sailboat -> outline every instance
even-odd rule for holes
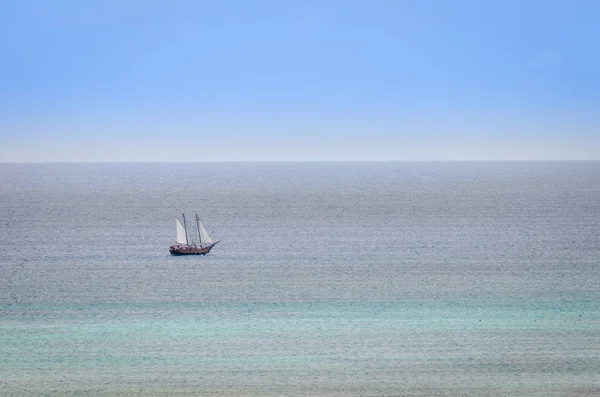
[[[207,233],[197,214],[195,216],[196,226],[195,230],[191,233],[188,232],[188,226],[186,222],[185,214],[182,215],[182,220],[176,217],[176,243],[169,248],[171,255],[206,255],[219,241],[214,241],[209,233]],[[191,236],[197,231],[198,244],[194,241],[195,239]]]

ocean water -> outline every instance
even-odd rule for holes
[[[432,163],[226,163],[164,164],[0,164],[0,396],[592,396],[600,396],[600,162],[517,162],[483,163],[436,162]],[[198,213],[207,229],[222,241],[207,256],[171,257],[167,251],[175,236],[175,215]]]

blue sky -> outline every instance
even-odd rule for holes
[[[434,0],[356,1],[329,0],[311,1],[160,1],[0,0],[0,161],[204,161],[501,160],[600,159],[600,1],[468,1]]]

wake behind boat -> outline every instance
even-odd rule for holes
[[[169,252],[170,250],[171,255],[205,255],[220,241],[214,241],[206,231],[197,214],[195,215],[196,223],[196,230],[188,234],[188,227],[184,213],[182,217],[183,221],[176,217],[176,243],[170,247]],[[197,232],[198,245],[194,240],[193,236],[194,232]]]

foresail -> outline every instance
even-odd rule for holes
[[[178,218],[176,218],[176,242],[180,244],[188,244],[186,234],[185,228],[184,226]]]
[[[200,235],[201,244],[205,245],[210,244],[214,242],[210,235],[208,234],[200,221],[198,216],[196,216],[196,218]]]

